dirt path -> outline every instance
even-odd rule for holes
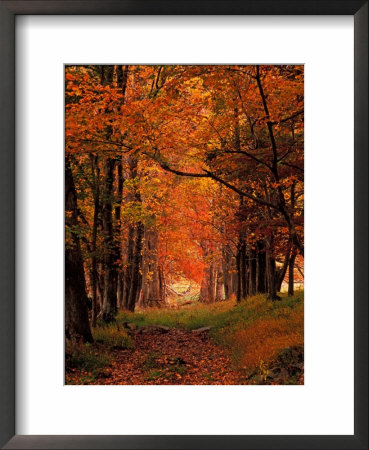
[[[143,334],[136,332],[132,333],[132,337],[135,343],[135,350],[114,350],[114,359],[112,365],[105,370],[103,375],[97,378],[93,384],[116,385],[136,385],[149,384],[153,385],[192,384],[238,384],[238,375],[232,368],[231,360],[208,336],[206,332],[197,333],[173,329],[165,332],[152,330]]]

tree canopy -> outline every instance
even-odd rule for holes
[[[66,246],[69,264],[75,267],[66,280],[69,295],[82,295],[78,284],[84,279],[86,285],[81,315],[87,315],[89,297],[92,304],[92,323],[100,316],[108,322],[120,308],[133,311],[136,306],[164,306],[172,283],[181,276],[200,286],[200,300],[209,304],[235,295],[238,301],[257,292],[267,292],[271,301],[278,300],[278,293],[290,265],[290,279],[297,262],[301,262],[304,254],[303,206],[304,192],[304,67],[296,65],[179,65],[99,66],[66,66],[65,79],[65,135],[66,169],[70,178],[69,194],[74,200],[66,204]],[[72,327],[77,335],[90,339],[89,333],[83,327]],[[72,278],[78,273],[78,280]]]

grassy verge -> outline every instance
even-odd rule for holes
[[[106,347],[112,349],[129,349],[133,348],[133,342],[131,338],[123,327],[119,327],[116,323],[108,324],[101,323],[100,325],[92,330],[93,337],[95,342],[102,344]]]
[[[191,330],[204,326],[211,326],[211,336],[219,345],[227,349],[233,359],[235,366],[245,378],[256,377],[260,382],[260,376],[266,380],[269,373],[269,365],[287,348],[299,348],[303,353],[304,333],[304,308],[303,304],[304,292],[300,291],[292,298],[283,293],[281,301],[273,302],[267,300],[265,295],[257,295],[247,299],[238,304],[233,301],[227,301],[209,305],[199,304],[178,310],[154,309],[136,313],[120,312],[117,318],[118,322],[128,322],[135,323],[138,327],[158,324],[170,327]]]
[[[197,303],[177,310],[165,309],[149,309],[142,312],[119,312],[115,323],[107,325],[101,324],[93,330],[94,344],[75,344],[66,348],[66,384],[89,384],[104,373],[104,369],[111,363],[114,349],[133,349],[133,341],[124,328],[123,322],[135,323],[138,327],[154,325],[164,325],[170,328],[178,328],[190,331],[205,326],[211,326],[210,336],[222,347],[226,349],[240,375],[240,382],[260,384],[299,384],[303,379],[304,312],[304,294],[302,290],[292,297],[282,294],[282,300],[275,302],[268,301],[265,295],[256,295],[237,304],[232,300],[209,305]],[[160,378],[182,377],[185,370],[180,361],[163,361],[161,355],[148,354],[144,364],[148,382]]]
[[[109,366],[112,360],[111,354],[111,350],[116,349],[126,349],[133,348],[133,342],[124,329],[120,329],[116,324],[103,325],[103,324],[92,330],[93,337],[95,342],[93,344],[69,343],[66,346],[66,356],[65,360],[66,372],[66,384],[88,384],[94,382],[97,377],[104,374],[104,369]]]

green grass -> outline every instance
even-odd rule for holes
[[[179,374],[180,378],[186,374],[187,370],[186,366],[179,365],[175,365],[171,366],[161,366],[157,368],[153,368],[148,370],[147,374],[145,375],[145,379],[149,381],[153,381],[159,378],[165,378],[168,380],[176,379]]]
[[[150,369],[148,373],[145,378],[148,381],[153,381],[159,378],[163,378],[165,375],[165,374],[162,370]]]
[[[119,327],[115,322],[111,324],[107,324],[104,326],[99,326],[93,329],[92,332],[95,342],[100,343],[110,348],[117,349],[131,349],[134,347],[133,342],[131,338],[124,329],[123,326]]]
[[[162,356],[162,354],[158,352],[152,352],[147,355],[143,364],[143,369],[146,370],[155,369],[160,368],[161,365],[159,364],[157,360]]]
[[[211,326],[210,335],[221,347],[225,348],[232,358],[236,368],[240,370],[245,369],[245,376],[260,365],[267,367],[270,361],[278,356],[283,349],[295,346],[303,346],[303,328],[304,292],[299,290],[292,298],[283,293],[280,301],[272,302],[266,299],[266,295],[262,294],[246,299],[238,304],[233,301],[226,301],[208,305],[199,303],[175,310],[169,309],[150,309],[133,313],[120,311],[114,323],[106,325],[100,325],[93,330],[94,344],[76,345],[66,349],[66,368],[80,370],[83,378],[79,384],[92,382],[112,360],[109,354],[112,349],[133,349],[133,343],[123,326],[123,322],[133,323],[140,327],[154,325],[161,325],[190,331],[205,326]],[[143,364],[147,379],[151,381],[161,377],[165,378],[169,376],[182,375],[186,372],[186,367],[175,361],[162,363],[162,353],[148,354]]]
[[[211,326],[210,336],[221,346],[227,349],[237,367],[242,367],[246,364],[252,364],[258,366],[259,362],[275,356],[285,347],[303,344],[303,307],[304,292],[301,290],[291,297],[281,293],[281,300],[274,302],[267,300],[265,293],[248,298],[237,304],[233,301],[225,301],[209,305],[200,303],[176,310],[166,309],[150,309],[146,311],[134,313],[120,312],[117,318],[117,323],[130,322],[135,323],[138,327],[154,325],[164,325],[170,328],[178,328],[186,330],[191,330],[206,326]],[[255,328],[255,339],[250,334]]]
[[[122,329],[115,324],[107,324],[105,325],[100,325],[92,329],[93,338],[95,342],[92,344],[69,343],[66,347],[66,359],[65,361],[68,384],[89,384],[94,382],[96,378],[104,373],[104,369],[111,364],[112,360],[110,353],[111,349],[129,349],[133,348],[133,343],[131,338],[124,329]],[[77,379],[73,377],[73,371],[77,371],[81,374]]]
[[[212,326],[212,335],[216,335],[218,330],[225,328],[229,329],[234,326],[238,327],[241,322],[245,327],[259,318],[285,316],[289,314],[290,310],[303,305],[303,291],[299,291],[293,298],[281,293],[282,301],[272,302],[266,299],[266,295],[262,294],[246,299],[237,305],[232,301],[221,302],[209,305],[203,304],[199,304],[178,310],[162,309],[151,309],[144,312],[131,313],[122,311],[118,313],[117,319],[118,323],[129,322],[134,323],[140,327],[154,325],[164,325],[170,328],[178,328],[186,330],[191,330],[205,326]]]
[[[104,352],[102,352],[100,348],[96,347],[96,345],[85,343],[87,344],[76,344],[72,346],[68,345],[66,349],[66,366],[67,370],[74,369],[78,369],[82,370],[86,372],[92,372],[97,370],[102,369],[110,363],[110,358],[108,354]]]

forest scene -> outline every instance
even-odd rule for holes
[[[67,65],[65,69],[65,385],[299,385],[304,384],[304,67],[300,65]]]

